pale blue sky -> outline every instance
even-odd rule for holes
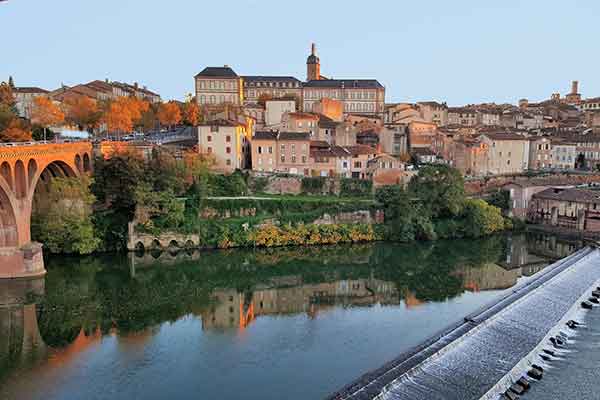
[[[311,42],[316,41],[323,75],[338,78],[376,78],[387,87],[387,101],[445,100],[452,105],[486,101],[515,102],[523,96],[535,101],[549,97],[552,92],[567,93],[572,79],[580,80],[580,92],[586,97],[600,96],[600,0],[557,0],[503,1],[431,0],[427,1],[379,0],[360,1],[306,0],[295,2],[280,0],[9,0],[0,4],[0,81],[12,74],[17,85],[56,88],[63,82],[68,85],[104,78],[130,82],[137,81],[160,93],[165,98],[181,98],[193,89],[193,76],[205,66],[230,65],[239,74],[291,75],[305,80],[305,63]]]

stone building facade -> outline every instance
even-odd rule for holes
[[[196,100],[200,106],[222,104],[227,103],[235,105],[242,105],[243,101],[243,79],[236,74],[228,65],[221,67],[207,67],[195,76],[195,86]]]
[[[549,188],[533,195],[530,204],[527,217],[530,222],[543,224],[581,231],[594,232],[600,232],[600,197],[599,193],[594,191],[571,188]]]
[[[210,156],[214,162],[213,169],[219,172],[230,173],[238,169],[244,169],[249,167],[250,149],[250,134],[251,128],[239,122],[227,120],[214,120],[198,126],[198,149],[200,153]]]
[[[199,105],[229,103],[236,105],[254,105],[259,104],[261,99],[288,99],[296,101],[296,109],[307,112],[317,111],[320,101],[327,99],[340,101],[344,114],[356,113],[369,115],[382,116],[384,112],[385,94],[385,88],[376,79],[328,79],[320,74],[320,61],[316,54],[315,45],[307,60],[307,82],[302,82],[293,76],[238,76],[229,66],[219,67],[207,67],[195,76],[195,88],[196,98]]]

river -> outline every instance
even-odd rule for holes
[[[321,399],[414,346],[443,328],[487,304],[522,280],[528,279],[553,260],[568,255],[581,245],[539,235],[496,236],[480,240],[457,240],[405,245],[384,243],[344,246],[179,253],[175,255],[167,253],[48,258],[46,278],[30,281],[0,281],[0,399],[175,399]]]

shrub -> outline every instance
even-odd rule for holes
[[[324,189],[325,183],[326,178],[322,177],[303,177],[301,183],[301,188],[303,193],[310,194],[322,194]]]
[[[367,180],[348,178],[342,178],[340,184],[340,197],[369,197],[372,193],[373,185],[371,180]]]

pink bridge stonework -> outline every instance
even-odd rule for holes
[[[92,145],[87,142],[42,144],[7,146],[0,146],[0,278],[16,278],[43,275],[45,271],[41,244],[31,242],[30,224],[33,198],[37,185],[46,183],[54,177],[78,177],[85,173],[90,173],[92,168]]]

